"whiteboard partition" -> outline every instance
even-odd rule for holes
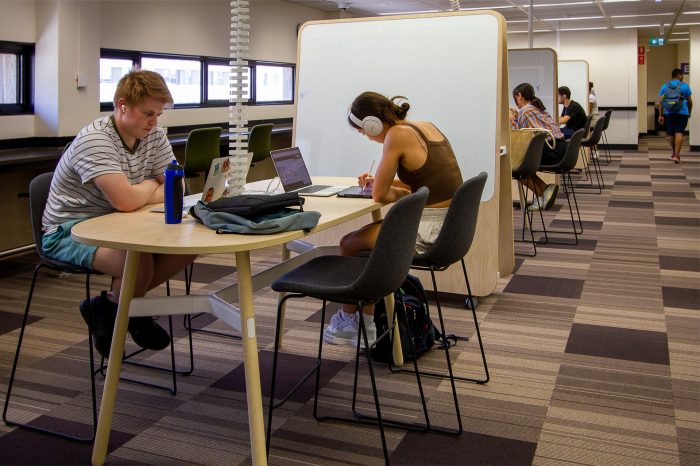
[[[571,91],[571,99],[579,103],[583,108],[585,113],[588,114],[588,97],[589,67],[588,62],[582,60],[558,61],[558,80],[559,86],[567,86]],[[560,114],[562,106],[560,104],[559,109]]]
[[[448,137],[457,157],[464,180],[485,170],[489,175],[481,201],[489,200],[494,195],[494,183],[499,150],[497,146],[497,94],[501,86],[500,72],[502,23],[496,13],[454,13],[429,15],[412,15],[388,18],[366,18],[305,23],[300,31],[297,68],[297,101],[294,140],[299,147],[312,175],[355,176],[367,171],[374,160],[378,163],[382,154],[382,146],[367,139],[349,126],[347,119],[349,107],[355,97],[365,91],[374,91],[390,97],[397,95],[405,96],[411,106],[407,119],[431,121]]]
[[[550,48],[535,48],[531,49],[508,49],[508,62],[510,102],[511,107],[516,106],[512,100],[512,90],[521,83],[529,83],[534,87],[536,96],[543,102],[548,112],[558,121],[557,66],[557,55],[555,50]]]

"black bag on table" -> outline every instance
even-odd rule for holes
[[[409,341],[409,335],[413,337],[416,359],[435,345],[436,340],[441,340],[441,335],[434,325],[429,315],[427,297],[420,281],[416,276],[408,275],[401,288],[394,293],[396,318],[399,330],[404,361],[413,361]],[[387,363],[391,362],[393,358],[391,338],[383,338],[377,342],[376,347],[370,350],[372,358],[380,362]],[[377,337],[381,335],[389,329],[384,299],[375,304],[374,319]],[[406,319],[402,318],[405,313]]]
[[[257,217],[289,207],[298,207],[302,212],[305,199],[294,192],[295,193],[287,193],[271,195],[261,194],[245,194],[224,198],[209,203],[205,206],[215,212],[222,212],[236,215],[247,218]]]

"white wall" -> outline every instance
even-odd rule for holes
[[[700,134],[697,133],[700,131],[700,113],[697,109],[700,104],[700,70],[697,68],[700,67],[700,26],[694,26],[690,28],[690,42],[689,46],[690,68],[688,83],[693,91],[698,92],[693,96],[693,100],[695,107],[695,111],[691,112],[690,125],[690,146],[700,146]]]
[[[0,5],[0,40],[36,43],[36,66],[35,115],[0,116],[0,139],[21,138],[35,136],[62,136],[74,134],[89,121],[99,116],[99,48],[108,48],[229,57],[230,8],[228,0],[179,0],[175,1],[143,0],[1,0]],[[309,20],[325,19],[327,15],[321,11],[276,0],[255,0],[250,3],[250,59],[296,63],[297,25]],[[166,111],[160,122],[166,126],[228,122],[228,108],[174,109]],[[249,106],[248,119],[291,118],[294,110],[292,105]],[[85,76],[87,87],[76,89],[75,78],[79,71]]]
[[[556,33],[538,33],[534,35],[534,47],[551,47],[557,51],[559,60],[586,60],[589,64],[589,79],[594,82],[599,107],[638,107],[637,32],[633,28],[625,30],[560,32],[559,48],[557,46]],[[611,144],[638,144],[638,124],[636,111],[614,111],[608,132],[608,138]],[[527,34],[508,34],[508,48],[526,48],[528,44]]]

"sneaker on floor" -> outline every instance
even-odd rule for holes
[[[133,317],[129,319],[128,329],[132,338],[137,345],[145,349],[158,351],[166,348],[170,343],[170,335],[151,317]]]
[[[376,327],[373,320],[372,321],[373,316],[365,316],[365,328],[367,333],[368,345],[372,345],[376,340]],[[356,346],[357,344],[357,338],[359,334],[359,329],[358,332],[352,340],[351,345]],[[364,350],[364,339],[362,339],[360,343],[361,350]],[[359,327],[359,321],[358,323],[358,329]]]
[[[359,322],[357,319],[357,313],[349,314],[340,309],[332,317],[331,315],[330,323],[324,331],[323,336],[325,342],[338,345],[349,345],[356,344],[356,338],[358,334],[359,326]]]
[[[96,350],[105,358],[109,358],[109,354],[111,345],[113,331],[117,313],[118,305],[110,301],[107,297],[107,292],[103,290],[100,295],[87,300],[82,301],[79,306],[81,315],[92,331],[93,341]]]
[[[558,193],[559,187],[557,184],[549,184],[545,189],[542,197],[544,201],[544,209],[549,211],[554,204]]]
[[[528,204],[527,211],[530,212],[535,212],[540,210],[545,207],[545,202],[543,196],[537,196],[535,200],[529,205]]]

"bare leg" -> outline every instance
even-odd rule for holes
[[[536,175],[534,175],[522,181],[525,186],[532,191],[538,196],[542,196],[547,185],[547,184]]]
[[[676,133],[673,141],[674,145],[674,154],[679,157],[680,157],[680,153],[683,141],[684,134],[681,131],[680,133]]]
[[[669,134],[668,140],[671,148],[672,150],[672,155],[676,155],[677,154],[675,150],[675,134]]]
[[[340,248],[342,255],[352,257],[363,251],[369,251],[373,249],[381,226],[381,220],[367,225],[346,235],[341,239]],[[342,309],[347,313],[357,313],[357,307],[349,304],[343,304]],[[374,305],[367,305],[363,307],[365,315],[374,315]]]
[[[144,297],[146,292],[160,285],[173,276],[194,260],[197,256],[187,255],[178,255],[142,254],[138,269],[134,293],[135,297]],[[126,255],[125,251],[107,248],[98,248],[93,262],[93,268],[107,275],[112,275],[113,279],[112,284],[113,292],[109,299],[117,299],[121,285],[121,281]]]

